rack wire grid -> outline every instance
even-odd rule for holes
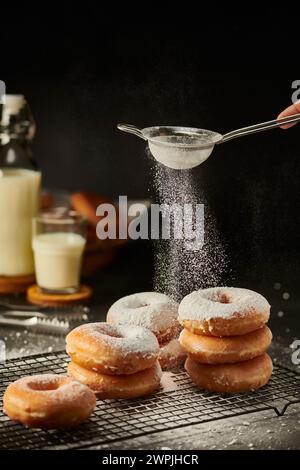
[[[101,445],[154,433],[215,420],[259,411],[272,410],[278,415],[282,415],[290,404],[300,403],[300,374],[286,368],[276,365],[272,377],[268,385],[255,392],[230,395],[212,393],[199,390],[191,381],[183,369],[177,371],[164,373],[161,388],[157,393],[143,398],[127,400],[98,400],[96,408],[88,421],[75,428],[63,430],[50,430],[30,429],[12,421],[3,413],[1,405],[0,418],[0,449],[65,449],[86,448],[93,445]],[[45,373],[54,373],[59,374],[66,373],[66,366],[69,359],[64,351],[56,353],[36,355],[8,361],[0,365],[0,392],[1,400],[5,389],[9,383],[25,375]]]

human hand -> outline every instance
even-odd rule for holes
[[[298,101],[287,108],[278,115],[277,119],[290,116],[294,114],[300,113],[300,100]],[[297,123],[291,123],[293,124],[287,124],[280,127],[283,129],[287,129],[295,125]]]

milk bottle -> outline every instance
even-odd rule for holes
[[[0,153],[0,276],[19,276],[34,273],[33,253],[31,248],[32,228],[32,218],[37,215],[39,207],[39,194],[41,178],[41,174],[36,168],[31,156],[29,145],[34,133],[34,122],[26,101],[22,95],[6,95],[5,103],[1,107],[0,136],[1,140]]]

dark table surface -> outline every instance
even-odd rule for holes
[[[112,445],[112,448],[181,449],[207,449],[212,448],[221,449],[256,448],[260,449],[271,448],[300,448],[300,405],[293,405],[288,408],[284,416],[280,417],[276,416],[272,410],[239,417],[228,418],[210,423],[189,426],[183,430],[175,430],[156,433],[151,436],[124,441]],[[92,321],[104,321],[108,307],[113,302],[124,295],[136,292],[152,290],[153,268],[153,251],[151,245],[145,242],[137,242],[130,244],[121,250],[115,263],[100,272],[89,281],[94,290],[94,295],[89,318]],[[292,350],[290,346],[295,339],[300,339],[300,318],[297,300],[291,293],[289,299],[283,299],[284,288],[274,289],[273,277],[271,282],[266,283],[266,279],[258,279],[256,288],[253,284],[247,287],[255,288],[267,296],[272,306],[270,325],[274,336],[271,354],[274,361],[294,369],[300,373],[300,365],[294,365],[291,361]],[[65,343],[64,337],[35,334],[25,331],[6,328],[0,328],[0,337],[5,343],[7,359],[45,352],[56,351],[64,349]]]

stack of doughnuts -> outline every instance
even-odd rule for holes
[[[272,341],[272,333],[266,325],[270,314],[270,305],[262,295],[248,289],[219,287],[196,291],[184,297],[179,306],[179,321],[184,328],[180,334],[179,341],[188,354],[184,367],[194,383],[202,389],[216,392],[227,393],[242,392],[258,389],[267,383],[272,373],[272,362],[266,351]]]
[[[68,366],[68,372],[69,376],[90,387],[98,398],[105,399],[134,398],[149,394],[159,387],[162,373],[158,361],[159,347],[156,337],[148,330],[140,326],[116,325],[101,322],[81,325],[70,332],[66,338],[66,349],[71,361]]]
[[[160,346],[159,355],[159,361],[161,366],[164,370],[177,367],[183,363],[186,357],[186,353],[180,344],[178,338],[181,328],[178,319],[178,304],[172,300],[167,295],[156,292],[143,292],[126,296],[115,302],[110,308],[107,314],[107,322],[111,324],[121,324],[144,327],[151,331],[156,337]]]

